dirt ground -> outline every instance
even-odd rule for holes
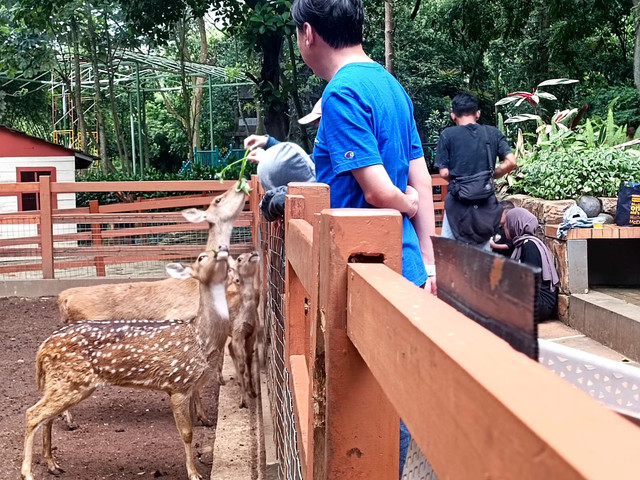
[[[73,431],[66,430],[61,419],[56,419],[53,428],[53,453],[64,473],[57,478],[63,480],[132,479],[186,479],[184,452],[172,415],[167,395],[163,393],[106,386],[72,409],[79,428]],[[39,399],[35,381],[35,355],[38,347],[60,324],[55,298],[26,299],[16,298],[1,298],[0,303],[0,437],[0,449],[5,455],[5,461],[0,462],[0,480],[19,480],[25,421],[25,410]],[[250,480],[258,477],[255,401],[248,409],[238,409],[239,389],[235,382],[229,381],[220,390],[219,419],[215,442],[215,464],[211,475],[211,448],[215,429],[199,426],[194,427],[194,446],[198,456],[197,467],[203,479]],[[34,474],[37,480],[55,478],[49,474],[41,460],[41,435],[38,431],[34,449]],[[216,392],[212,386],[203,391],[203,404],[211,417],[211,403]],[[226,380],[234,376],[233,364],[227,355],[224,372]]]

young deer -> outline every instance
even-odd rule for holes
[[[228,247],[221,247],[217,253],[207,252],[201,253],[193,265],[186,268],[179,264],[171,264],[166,267],[169,273],[179,278],[191,277],[199,283],[199,302],[197,314],[192,321],[123,321],[119,320],[93,321],[68,325],[56,331],[39,348],[36,359],[36,377],[39,390],[43,391],[43,398],[26,411],[26,428],[24,446],[24,456],[21,472],[24,480],[33,480],[32,461],[34,436],[37,428],[43,425],[43,456],[50,473],[57,474],[62,472],[53,458],[51,448],[52,422],[55,416],[90,396],[98,386],[110,385],[159,390],[168,393],[175,421],[184,444],[188,480],[201,479],[195,467],[192,449],[192,425],[191,404],[193,394],[213,371],[211,367],[222,354],[229,329],[229,314],[225,291],[228,268]]]
[[[77,321],[110,319],[135,320],[139,319],[158,320],[188,320],[195,316],[198,303],[198,282],[192,279],[180,280],[171,278],[159,281],[112,284],[70,288],[60,293],[58,303],[62,322],[67,323]],[[206,250],[222,245],[229,245],[234,222],[244,207],[246,199],[245,192],[236,190],[236,185],[223,194],[215,198],[206,211],[190,208],[182,212],[186,219],[194,223],[206,221],[210,224]]]
[[[258,270],[260,257],[257,251],[239,255],[233,264],[229,274],[231,280],[238,287],[238,295],[229,299],[229,306],[231,321],[231,341],[229,345],[229,352],[234,362],[238,382],[242,390],[239,408],[248,407],[248,396],[256,397],[252,379],[252,360],[257,337],[258,323],[258,292],[255,281]]]

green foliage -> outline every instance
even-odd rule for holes
[[[222,166],[214,167],[196,164],[180,173],[166,173],[154,168],[146,169],[143,176],[145,181],[207,180],[219,180],[219,173],[226,167]],[[140,177],[117,172],[106,174],[97,169],[93,169],[82,176],[78,176],[77,181],[94,182],[139,181]],[[119,192],[78,192],[76,196],[76,202],[78,207],[88,206],[90,200],[98,200],[101,205],[117,203],[122,201]],[[140,197],[146,199],[193,194],[193,192],[126,192],[134,199]],[[240,178],[242,164],[236,164],[228,169],[225,173],[225,179],[235,179]],[[251,175],[256,173],[256,165],[248,162],[243,172],[243,178],[250,179]]]
[[[617,195],[617,191],[621,181],[640,179],[640,152],[609,147],[589,147],[579,151],[571,149],[541,150],[528,160],[519,170],[509,192],[522,193],[549,200],[576,198],[582,195],[613,197]]]

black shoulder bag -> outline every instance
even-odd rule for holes
[[[494,170],[491,158],[491,152],[487,134],[484,126],[479,126],[484,138],[487,152],[488,169],[472,175],[458,177],[452,180],[450,188],[453,195],[462,200],[470,201],[474,201],[486,199],[493,195],[495,190],[494,185]]]

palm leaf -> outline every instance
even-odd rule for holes
[[[545,86],[558,85],[564,85],[576,83],[580,82],[578,80],[563,78],[559,78],[561,79],[551,79],[541,82],[538,86],[538,88]]]

